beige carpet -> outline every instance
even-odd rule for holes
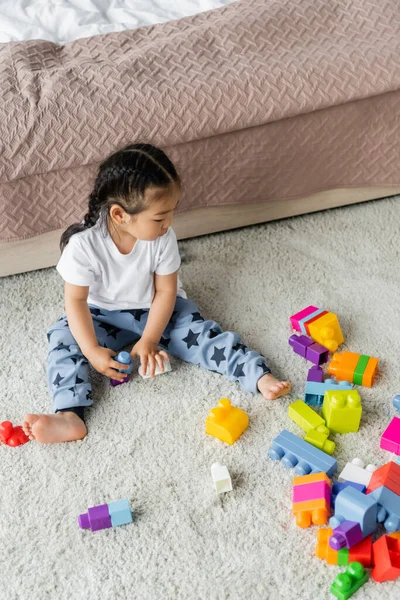
[[[0,600],[148,599],[313,600],[329,598],[329,586],[342,567],[328,566],[314,557],[316,528],[298,529],[291,514],[291,472],[265,457],[271,441],[283,428],[302,434],[287,416],[287,405],[302,395],[308,365],[288,347],[289,316],[311,303],[338,313],[345,337],[343,348],[380,357],[380,376],[373,389],[360,388],[364,409],[360,432],[336,437],[339,468],[356,455],[376,465],[386,462],[390,456],[379,448],[379,437],[394,412],[390,400],[399,389],[399,243],[400,203],[394,198],[209,236],[181,243],[187,258],[182,267],[182,279],[189,296],[195,298],[204,314],[213,317],[225,327],[241,331],[244,341],[266,354],[275,373],[293,380],[292,398],[270,403],[241,391],[239,386],[214,373],[174,360],[173,372],[149,382],[136,377],[127,385],[112,389],[104,377],[93,374],[95,405],[88,415],[89,435],[81,442],[50,446],[31,443],[17,449],[0,446]],[[25,411],[50,411],[46,377],[46,327],[63,313],[63,283],[54,268],[0,280],[1,418],[20,423]],[[250,414],[250,427],[232,448],[204,434],[206,413],[225,395]],[[95,533],[78,529],[77,516],[91,506],[128,497],[136,514],[136,524]],[[218,498],[211,482],[210,465],[217,460],[227,465],[233,477],[234,491]],[[399,598],[399,582],[380,584],[369,582],[356,594],[357,599]]]

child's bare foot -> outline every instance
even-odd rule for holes
[[[30,440],[35,440],[42,443],[52,443],[70,441],[82,439],[86,436],[87,430],[86,426],[82,420],[73,412],[60,412],[50,415],[27,414],[22,425],[24,431]]]
[[[280,381],[278,380],[270,374],[266,374],[258,380],[257,386],[262,395],[268,400],[272,400],[276,399],[281,396],[285,395],[291,391],[291,386],[290,382],[286,381]]]

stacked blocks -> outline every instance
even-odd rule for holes
[[[384,432],[381,437],[380,443],[380,447],[390,452],[400,455],[400,418],[394,417]]]
[[[128,500],[122,500],[89,508],[87,513],[81,514],[78,518],[79,526],[83,529],[91,529],[92,531],[96,531],[114,526],[117,526],[132,523],[133,520]]]
[[[330,432],[328,428],[325,425],[324,419],[317,414],[317,413],[301,400],[297,400],[288,407],[288,416],[306,432],[305,440],[309,443],[327,453],[328,454],[333,454],[335,447],[335,443],[328,439]]]
[[[392,461],[377,469],[373,474],[366,493],[375,499],[378,504],[378,521],[383,523],[387,531],[394,532],[400,529],[400,466]]]
[[[231,445],[238,439],[248,426],[249,419],[247,414],[242,410],[236,407],[232,406],[229,399],[223,398],[218,403],[216,408],[211,409],[206,419],[206,434],[213,436]]]
[[[373,545],[374,568],[371,573],[372,578],[377,582],[392,581],[396,579],[400,576],[400,540],[398,539],[387,536],[381,536]]]
[[[297,475],[306,475],[312,473],[325,472],[329,476],[333,476],[337,469],[337,462],[335,459],[286,430],[283,430],[273,441],[268,453],[269,457],[275,460],[281,460],[282,464],[287,468],[295,468]]]
[[[294,478],[293,483],[293,500],[292,511],[296,518],[296,524],[303,528],[309,527],[312,523],[316,525],[322,525],[326,524],[330,513],[330,505],[331,483],[329,477],[323,472]]]
[[[301,335],[299,336],[293,335],[289,338],[288,342],[295,352],[307,360],[318,366],[328,362],[329,358],[329,352],[327,348],[315,342],[307,336]]]
[[[291,325],[294,330],[309,336],[318,343],[323,345],[331,352],[335,352],[340,344],[344,341],[343,335],[336,315],[313,306],[310,306],[290,317]]]
[[[369,577],[368,573],[365,570],[363,565],[359,562],[351,562],[345,572],[338,575],[332,584],[330,590],[331,593],[340,600],[348,600],[361,586],[365,584]]]
[[[124,383],[128,382],[129,378],[129,374],[132,373],[133,368],[133,364],[129,353],[125,351],[121,351],[114,359],[116,361],[122,364],[126,365],[130,365],[128,369],[119,369],[119,372],[127,374],[123,381],[121,381],[114,379],[110,379],[110,384],[115,387]]]
[[[376,500],[370,495],[366,495],[349,485],[337,495],[335,503],[335,514],[330,520],[330,526],[334,528],[333,534],[329,542],[332,548],[336,550],[345,547],[349,548],[376,531],[377,525],[378,506]]]
[[[305,402],[309,405],[318,406],[322,406],[324,397],[326,391],[332,390],[341,391],[352,390],[352,384],[347,381],[342,381],[338,382],[329,378],[322,382],[307,381],[305,391],[304,398]]]
[[[328,373],[336,378],[336,379],[349,381],[357,385],[372,387],[378,368],[378,359],[376,358],[351,352],[344,352],[342,353],[335,353],[332,358],[332,360],[328,367]]]
[[[343,391],[329,390],[325,392],[322,408],[322,414],[329,429],[336,433],[342,433],[357,432],[359,428],[362,412],[362,408],[360,395],[357,390],[347,390]]]
[[[373,465],[369,464],[364,468],[365,463],[359,458],[354,458],[351,463],[347,463],[344,468],[342,472],[340,473],[339,478],[344,480],[349,481],[363,485],[368,487],[373,473],[377,468]]]
[[[315,550],[315,555],[319,558],[324,560],[329,564],[335,564],[341,566],[345,566],[354,561],[359,562],[365,567],[371,567],[373,563],[372,554],[373,556],[372,545],[372,534],[351,548],[349,549],[343,548],[338,551],[332,549],[329,543],[329,539],[332,535],[332,528],[328,527],[317,531],[317,544]]]
[[[331,504],[332,508],[334,508],[337,495],[344,489],[349,486],[354,488],[358,490],[362,493],[366,493],[366,486],[361,484],[356,483],[351,481],[346,481],[344,482],[335,482],[332,487]]]

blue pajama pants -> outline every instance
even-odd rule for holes
[[[239,382],[245,391],[258,393],[257,384],[259,378],[270,371],[263,356],[256,351],[248,349],[241,341],[240,334],[232,332],[224,332],[216,322],[204,319],[193,301],[177,296],[175,309],[159,343],[160,348],[164,349],[169,354],[207,369],[227,376],[230,380]],[[69,328],[65,314],[49,328],[47,334],[49,344],[47,368],[49,390],[52,396],[54,412],[77,408],[82,409],[93,404],[92,395],[92,387],[89,381],[88,361],[82,353]],[[134,344],[140,339],[147,321],[149,309],[114,310],[110,311],[89,304],[98,344],[118,352],[126,346]]]

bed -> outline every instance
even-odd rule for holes
[[[199,2],[193,15],[193,2],[182,2],[182,11],[153,13],[149,8],[141,22],[139,6],[152,7],[149,1],[137,2],[130,21],[125,15],[132,2],[113,2],[112,7],[126,12],[114,22],[103,22],[105,1],[90,4],[95,24],[86,16],[60,16],[57,35],[49,31],[49,14],[45,14],[42,30],[26,10],[27,2],[5,2],[8,22],[2,14],[0,33],[0,277],[54,265],[59,257],[58,240],[65,227],[82,219],[97,166],[110,152],[130,142],[143,141],[161,146],[175,162],[185,187],[174,226],[180,239],[400,193],[399,147],[400,71],[400,6],[396,0],[382,0],[378,6],[364,0],[242,0],[231,2]],[[25,29],[15,25],[14,10],[24,9]],[[76,4],[84,11],[85,2]]]

